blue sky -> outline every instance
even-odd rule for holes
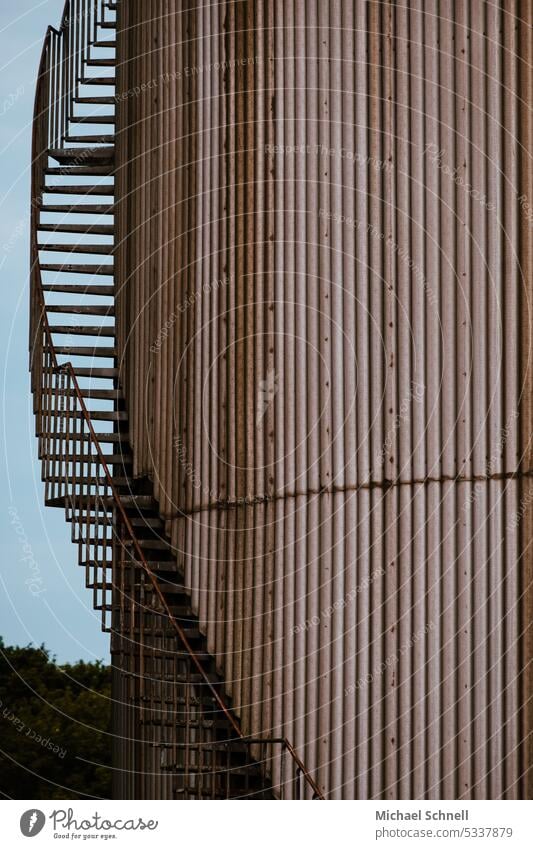
[[[3,3],[0,9],[1,68],[0,81],[0,284],[2,288],[0,319],[2,402],[2,484],[0,488],[1,556],[0,581],[0,634],[8,644],[44,644],[62,661],[100,658],[108,660],[108,637],[101,633],[99,615],[91,610],[91,591],[85,589],[83,571],[77,564],[77,551],[70,541],[70,526],[66,524],[62,511],[44,507],[29,387],[28,350],[29,219],[31,127],[35,82],[41,48],[47,25],[58,25],[65,0],[20,0],[17,4]]]

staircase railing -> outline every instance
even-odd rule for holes
[[[49,135],[50,147],[60,147],[68,131],[68,123],[85,62],[89,56],[91,45],[96,42],[98,25],[106,20],[105,14],[110,5],[104,0],[66,0],[59,30],[49,26],[47,35],[48,45],[46,58],[48,75],[52,83],[49,89]]]
[[[102,628],[109,633],[118,629],[118,640],[128,639],[125,626],[126,618],[137,628],[146,608],[146,596],[131,597],[122,583],[117,561],[127,560],[142,572],[152,594],[151,615],[154,607],[173,631],[177,645],[173,653],[184,656],[223,717],[238,743],[252,753],[255,760],[271,761],[275,746],[278,752],[278,780],[274,791],[277,798],[324,798],[320,789],[286,738],[246,738],[220,690],[194,650],[181,624],[173,613],[157,577],[148,563],[124,505],[124,496],[117,489],[71,362],[59,363],[48,319],[40,266],[38,240],[39,216],[49,150],[62,147],[67,132],[74,94],[92,43],[96,40],[96,25],[109,5],[101,0],[72,0],[66,3],[60,30],[48,27],[40,60],[33,119],[32,156],[30,318],[30,364],[33,401],[46,504],[65,507],[67,521],[71,523],[73,542],[78,545],[79,561],[86,569],[86,584],[93,592],[94,609],[102,611]],[[137,668],[142,676],[145,647],[142,638],[138,644],[139,661]],[[291,762],[292,778],[286,781],[283,765],[285,757]],[[216,744],[230,748],[236,741]],[[211,763],[211,772],[219,768]]]

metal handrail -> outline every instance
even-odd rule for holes
[[[67,375],[104,474],[115,508],[118,512],[135,550],[136,556],[169,620],[195,667],[236,735],[245,744],[280,744],[290,755],[296,767],[296,776],[302,775],[314,798],[324,800],[324,795],[286,737],[270,739],[246,737],[218,690],[213,684],[176,618],[173,614],[156,577],[148,564],[116,488],[80,388],[72,363],[59,364],[48,319],[41,274],[37,236],[39,208],[42,201],[42,189],[44,177],[43,157],[47,157],[52,139],[50,132],[53,122],[50,121],[50,97],[46,98],[44,110],[41,103],[42,87],[49,82],[49,70],[47,66],[53,38],[64,37],[70,30],[72,21],[68,14],[71,7],[88,6],[89,0],[82,1],[66,0],[60,31],[49,25],[46,33],[40,60],[34,107],[32,135],[31,273],[30,294],[30,368],[32,375],[32,390],[35,396],[43,393],[42,371],[45,354],[50,356],[52,373]],[[43,436],[40,418],[42,397],[39,401],[37,432],[38,437]],[[69,394],[68,389],[64,394],[65,399]],[[43,129],[47,130],[43,140]],[[95,10],[98,0],[94,0]]]

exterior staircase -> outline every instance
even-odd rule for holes
[[[48,29],[41,59],[33,125],[30,345],[33,396],[46,505],[64,508],[95,609],[101,611],[103,630],[110,632],[114,682],[114,796],[121,798],[321,798],[321,793],[286,739],[246,739],[226,698],[225,689],[206,644],[153,497],[149,480],[133,480],[126,405],[121,390],[115,343],[114,308],[113,228],[116,32],[117,2],[79,0],[66,3],[60,30]]]

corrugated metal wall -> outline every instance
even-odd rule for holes
[[[247,733],[287,735],[330,798],[496,798],[525,796],[527,692],[521,668],[531,653],[519,636],[530,621],[530,558],[519,568],[520,551],[529,545],[529,450],[517,476],[530,433],[531,390],[525,355],[529,347],[529,205],[532,196],[527,147],[530,37],[525,5],[509,0],[409,0],[405,2],[290,0],[196,3],[147,0],[123,5],[119,49],[118,303],[119,342],[137,476],[149,475],[220,669]]]
[[[527,742],[524,753],[525,761],[523,792],[524,798],[533,799],[533,741],[531,733],[533,726],[533,709],[531,668],[533,655],[533,555],[531,546],[533,541],[533,490],[531,484],[531,474],[533,470],[533,368],[532,346],[533,334],[533,266],[531,229],[533,218],[533,169],[531,165],[531,153],[533,149],[532,103],[533,99],[533,33],[530,7],[518,22],[519,40],[518,76],[520,105],[518,118],[519,154],[519,257],[521,290],[520,357],[521,394],[520,398],[521,478],[519,516],[521,520],[521,613],[520,626],[522,637],[521,666],[524,671],[521,683],[521,699],[523,703],[521,718],[521,733]]]

